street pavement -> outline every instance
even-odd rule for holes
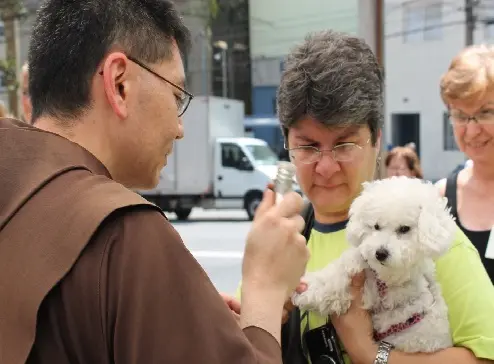
[[[188,220],[183,222],[175,220],[174,214],[167,214],[171,222],[180,234],[186,246],[196,258],[208,275],[219,292],[234,294],[241,278],[241,265],[246,236],[250,227],[251,222],[248,220],[246,212],[242,210],[210,210],[194,209]]]

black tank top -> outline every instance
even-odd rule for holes
[[[451,213],[455,218],[457,224],[477,249],[483,263],[492,282],[494,283],[494,260],[485,258],[485,254],[491,231],[490,230],[484,231],[474,231],[466,229],[459,220],[457,208],[457,184],[458,172],[449,176],[447,179],[445,194],[448,200],[448,204],[451,209]]]

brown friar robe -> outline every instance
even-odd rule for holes
[[[281,363],[281,350],[274,337],[256,326],[241,330],[205,273],[181,241],[180,237],[158,208],[112,180],[104,166],[85,149],[61,137],[10,119],[0,119],[0,364],[7,364],[152,364],[156,363],[219,364]]]

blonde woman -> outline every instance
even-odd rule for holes
[[[489,239],[494,237],[492,230],[494,223],[494,67],[494,46],[478,45],[466,48],[453,59],[449,68],[442,78],[440,86],[441,96],[448,110],[456,141],[459,148],[472,162],[470,168],[465,168],[438,182],[441,193],[448,198],[452,213],[455,217],[458,225],[476,247],[492,281],[494,282],[494,247],[488,248]]]

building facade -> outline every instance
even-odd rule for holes
[[[249,21],[249,0],[217,0],[218,10],[211,27],[211,46],[212,52],[211,56],[212,90],[213,95],[217,96],[221,96],[244,101],[246,114],[251,114],[252,108],[251,98],[252,94],[250,44]]]
[[[187,77],[187,89],[194,94],[201,95],[211,94],[212,90],[212,67],[211,56],[212,52],[210,31],[208,32],[211,22],[210,6],[212,2],[211,0],[175,0],[176,6],[183,15],[184,21],[191,31],[192,46],[184,61]],[[17,28],[18,38],[17,44],[18,72],[27,58],[32,25],[36,15],[36,11],[40,5],[42,0],[22,0],[25,7],[25,15],[17,21]],[[5,59],[6,55],[6,41],[3,30],[3,25],[0,21],[0,59]],[[8,94],[6,89],[2,83],[2,79],[0,76],[0,101],[8,105]]]
[[[404,1],[400,0],[386,0],[385,21],[386,36],[385,49],[386,105],[385,135],[386,143],[392,145],[402,145],[413,141],[417,147],[426,179],[436,180],[444,177],[465,160],[463,153],[459,152],[454,139],[452,128],[446,115],[446,109],[440,97],[439,84],[442,74],[446,72],[451,60],[465,45],[466,40],[464,2],[453,2],[433,0]],[[475,43],[490,42],[494,41],[494,27],[491,20],[494,9],[494,1],[481,1],[476,9],[477,21],[474,36]]]
[[[37,9],[41,1],[39,0],[23,0],[24,10],[22,16],[17,19],[16,22],[15,30],[17,38],[16,50],[17,64],[17,71],[19,75],[23,64],[27,59],[28,48],[31,35],[31,30]],[[6,48],[6,40],[3,21],[0,21],[0,59],[5,60],[7,55]],[[0,101],[9,106],[9,97],[3,77],[3,74],[0,74]],[[20,103],[18,103],[19,109],[16,114],[20,115]],[[18,93],[20,98],[20,87]]]
[[[188,53],[184,55],[184,66],[186,74],[186,86],[188,91],[195,95],[206,95],[211,93],[211,66],[210,57],[211,53],[210,40],[211,39],[209,28],[211,19],[210,8],[210,0],[198,0],[194,1],[186,0],[175,0],[175,4],[182,15],[185,23],[189,29],[191,34],[191,47]]]
[[[297,0],[250,0],[250,26],[251,42],[253,115],[262,116],[271,116],[276,114],[276,91],[280,81],[284,59],[294,45],[302,41],[309,32],[331,29],[361,36],[371,44],[375,45],[375,1],[367,0],[307,0],[302,7]]]

